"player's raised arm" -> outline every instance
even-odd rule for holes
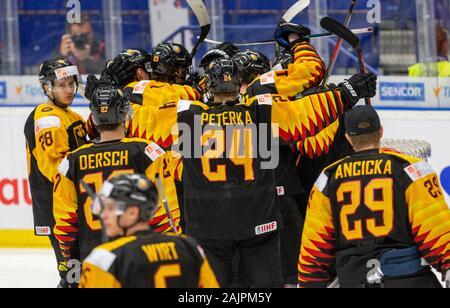
[[[276,86],[279,94],[289,97],[292,97],[309,89],[318,85],[321,81],[326,70],[325,64],[315,49],[306,37],[310,34],[310,30],[304,26],[290,23],[286,23],[279,26],[275,34],[276,38],[278,42],[285,41],[284,47],[293,53],[293,63],[289,64],[286,69],[276,72]]]
[[[280,138],[287,143],[294,143],[317,135],[325,128],[335,122],[340,115],[351,108],[363,98],[375,96],[376,90],[376,76],[370,73],[368,74],[358,74],[353,76],[339,85],[335,90],[324,92],[311,94],[293,102],[278,100],[276,95],[273,99],[270,95],[263,95],[257,97],[261,104],[272,103],[272,123],[279,125],[280,133]]]
[[[322,79],[326,69],[324,64],[317,52],[305,36],[310,33],[309,29],[303,26],[289,23],[280,25],[276,33],[277,40],[282,41],[285,49],[280,56],[275,59],[274,64],[273,71],[269,71],[271,66],[266,67],[262,65],[264,57],[262,54],[256,51],[246,51],[238,53],[234,57],[238,64],[242,63],[244,67],[244,71],[252,70],[260,74],[255,75],[247,74],[252,78],[245,81],[248,85],[245,93],[250,97],[268,93],[281,95],[286,98],[293,97],[319,84]],[[246,53],[248,54],[248,59],[245,59]],[[263,69],[258,71],[258,66]],[[270,61],[266,61],[270,66]]]

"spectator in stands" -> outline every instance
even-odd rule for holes
[[[54,55],[58,55],[68,59],[78,67],[80,74],[95,74],[101,72],[105,65],[105,46],[104,42],[95,39],[91,20],[88,15],[82,15],[81,19],[81,23],[68,24],[67,33],[62,36],[60,44]]]
[[[439,23],[437,23],[436,28],[436,32],[437,54],[436,62],[432,62],[427,64],[419,63],[409,67],[409,76],[414,77],[432,77],[436,76],[441,77],[450,77],[450,63],[448,59],[449,51],[449,44],[448,31]]]

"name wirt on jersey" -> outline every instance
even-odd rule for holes
[[[359,176],[376,175],[392,175],[392,162],[389,160],[385,160],[382,159],[378,160],[371,160],[350,162],[346,162],[342,164],[338,165],[335,178],[339,179]]]
[[[254,123],[250,112],[246,111],[245,112],[239,111],[227,111],[222,113],[216,114],[202,113],[201,120],[202,126],[216,124],[220,126],[233,125],[245,125]]]
[[[147,245],[141,247],[148,259],[150,263],[153,263],[163,261],[174,261],[180,259],[176,250],[175,243],[171,242],[166,243],[159,243]]]
[[[129,163],[129,154],[128,150],[123,150],[119,151],[115,151],[91,154],[80,155],[79,161],[80,165],[80,170],[84,171],[85,170],[89,170],[102,168],[107,167],[112,167],[127,166]]]

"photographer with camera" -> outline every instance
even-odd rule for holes
[[[55,53],[61,56],[67,58],[78,67],[80,74],[95,74],[101,72],[105,65],[105,43],[94,39],[94,35],[92,27],[92,23],[88,15],[82,15],[81,19],[81,23],[68,24],[67,33],[63,35],[59,46],[59,50]]]

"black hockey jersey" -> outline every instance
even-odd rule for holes
[[[201,248],[196,244],[194,240],[186,237],[178,237],[174,235],[163,235],[146,231],[142,231],[133,236],[122,238],[95,248],[83,263],[82,276],[79,286],[81,288],[215,288],[219,287],[214,274]]]
[[[311,193],[303,234],[301,252],[299,260],[299,287],[326,287],[334,278],[337,273],[341,287],[362,287],[367,281],[367,275],[370,269],[369,261],[376,259],[386,250],[416,247],[422,257],[440,272],[444,272],[450,268],[449,252],[450,246],[449,238],[450,232],[450,211],[447,205],[436,174],[426,162],[404,155],[382,150],[372,150],[356,153],[326,168],[317,181]]]
[[[178,151],[183,155],[183,171],[184,199],[187,234],[200,238],[219,239],[245,239],[276,230],[280,227],[280,216],[277,204],[274,177],[274,171],[277,165],[265,165],[279,154],[275,148],[273,157],[270,153],[264,153],[264,149],[270,149],[273,139],[278,138],[284,144],[295,144],[299,141],[313,138],[319,143],[327,136],[322,134],[323,130],[349,108],[348,102],[343,102],[340,91],[336,90],[311,95],[295,101],[281,101],[276,97],[269,94],[257,96],[233,106],[226,104],[220,107],[212,107],[200,102],[182,101],[165,105],[159,108],[151,107],[141,108],[139,118],[143,126],[136,128],[149,139],[154,141],[166,149],[177,143],[182,142]]]
[[[78,259],[83,260],[93,249],[101,243],[101,220],[91,212],[92,200],[85,189],[81,184],[81,180],[92,187],[93,191],[100,192],[104,181],[122,174],[129,174],[138,173],[147,175],[151,179],[155,177],[156,173],[164,174],[166,152],[155,144],[144,140],[136,139],[124,139],[115,141],[86,145],[68,155],[61,163],[59,167],[59,181],[55,184],[54,195],[54,214],[56,221],[54,232],[60,244],[61,251],[66,259]]]

